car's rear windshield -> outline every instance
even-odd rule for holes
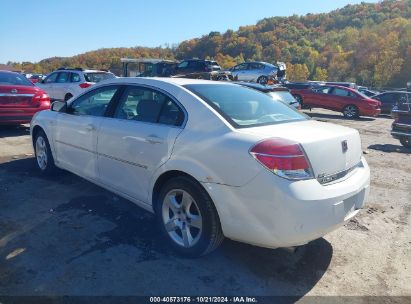
[[[287,91],[274,91],[268,93],[274,100],[278,100],[283,102],[287,104],[292,104],[297,102],[295,98]]]
[[[218,112],[235,128],[241,128],[252,127],[297,121],[308,120],[307,116],[285,105],[281,102],[275,100],[267,94],[258,91],[238,85],[224,84],[193,84],[189,85],[185,85],[185,87],[206,102]]]
[[[29,81],[26,77],[17,73],[14,73],[0,72],[0,85],[16,85],[29,86],[33,86],[33,83]]]
[[[84,74],[86,82],[93,82],[97,83],[104,80],[108,79],[115,78],[114,74],[106,72],[90,72]]]

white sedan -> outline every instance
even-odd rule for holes
[[[356,130],[332,124],[315,121],[261,92],[235,84],[190,79],[168,78],[118,78],[102,82],[68,102],[54,102],[51,110],[38,113],[32,120],[31,131],[38,168],[45,174],[52,174],[57,167],[70,171],[119,195],[154,213],[169,244],[185,256],[197,256],[205,254],[218,247],[224,237],[259,246],[273,248],[303,245],[332,231],[354,216],[363,206],[369,192],[370,174],[369,168],[362,154],[360,138]]]

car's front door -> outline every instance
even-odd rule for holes
[[[100,181],[116,190],[141,201],[148,202],[148,195],[150,179],[155,171],[170,158],[176,137],[180,134],[185,118],[185,113],[180,105],[169,95],[156,89],[140,86],[130,86],[125,89],[111,118],[104,119],[99,130],[97,149],[98,153],[98,168]]]
[[[67,93],[69,89],[70,83],[70,72],[60,72],[57,78],[56,83],[54,83],[54,89],[53,87],[55,99],[60,100],[64,100]]]
[[[319,107],[328,109],[331,108],[330,101],[330,99],[333,97],[329,95],[332,88],[328,86],[318,86],[320,87],[313,88],[310,93],[308,93],[304,99],[304,103],[311,106],[315,107]]]
[[[117,85],[111,85],[98,88],[78,97],[68,107],[67,113],[59,113],[55,123],[53,140],[54,138],[55,156],[58,165],[67,169],[86,178],[97,179],[96,155],[97,133],[100,126],[102,117],[104,116],[110,102],[114,99],[119,88]]]
[[[246,77],[246,72],[248,65],[248,63],[243,63],[234,67],[231,72],[234,79],[238,81],[245,81]]]
[[[58,76],[58,72],[54,72],[47,76],[44,80],[39,83],[35,84],[42,89],[49,95],[52,100],[54,100],[56,99],[54,90],[54,86],[56,82]]]

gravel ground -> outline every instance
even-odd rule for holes
[[[175,255],[165,246],[154,224],[153,216],[121,198],[74,175],[63,172],[55,179],[45,179],[36,172],[28,127],[10,128],[0,126],[0,295],[45,295],[49,296],[70,295],[252,295],[291,295],[299,297],[317,295],[374,296],[411,296],[411,150],[404,149],[389,133],[391,118],[385,117],[374,119],[346,120],[338,113],[322,110],[308,112],[313,118],[357,128],[361,135],[365,156],[372,170],[372,184],[370,196],[366,206],[357,217],[339,229],[322,238],[301,247],[294,253],[282,249],[272,250],[255,247],[227,240],[216,252],[199,259],[183,259]]]

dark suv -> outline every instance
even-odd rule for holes
[[[388,91],[376,95],[371,98],[381,101],[381,113],[388,114],[390,114],[392,110],[395,106],[407,101],[407,95],[409,101],[411,98],[411,92],[401,91]]]
[[[221,70],[221,68],[216,61],[210,60],[192,59],[184,60],[179,63],[176,67],[174,73],[174,77],[182,77],[200,79],[223,80],[230,78],[230,74]]]
[[[391,133],[394,138],[399,139],[401,143],[404,147],[411,148],[411,94],[407,94],[407,98],[394,107],[392,111],[392,114],[395,119],[392,125]]]

